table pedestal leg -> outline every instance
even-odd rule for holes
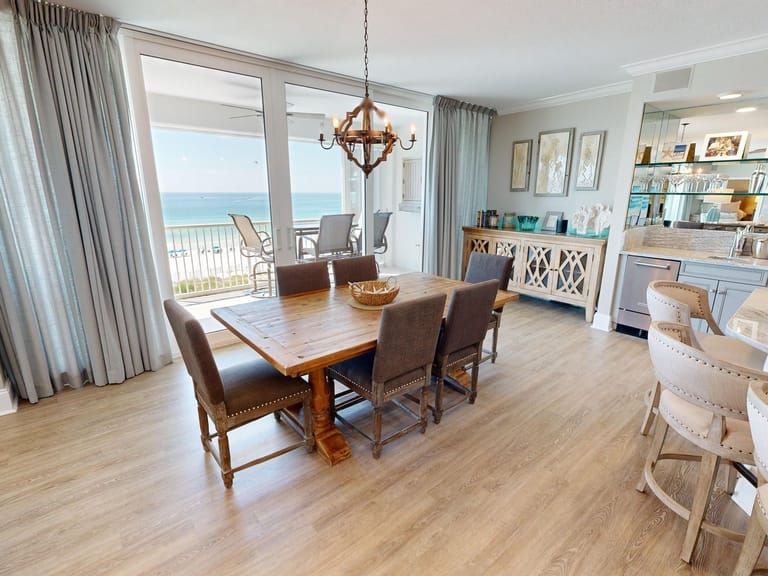
[[[335,426],[330,417],[330,404],[333,400],[327,385],[324,368],[309,372],[309,381],[312,388],[312,409],[316,447],[318,452],[332,465],[351,457],[351,448],[344,437]]]

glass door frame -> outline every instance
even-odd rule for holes
[[[129,100],[137,145],[139,172],[149,213],[153,249],[156,254],[165,254],[165,236],[157,175],[152,143],[149,113],[141,65],[141,56],[155,57],[260,78],[262,86],[263,112],[272,231],[276,265],[295,262],[295,237],[292,212],[288,141],[288,119],[285,101],[285,84],[292,84],[361,97],[364,89],[363,81],[302,68],[291,64],[262,60],[256,56],[202,45],[123,27],[120,34],[125,74],[128,80]],[[427,132],[418,138],[423,139],[425,159],[428,154],[432,120],[432,96],[373,84],[372,90],[377,102],[419,110],[427,113]],[[172,297],[170,269],[165,259],[157,258],[156,264],[162,298]],[[367,185],[364,189],[365,225],[368,230],[373,229],[372,192]],[[366,242],[370,251],[372,241],[369,234]]]

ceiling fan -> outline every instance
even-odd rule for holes
[[[263,110],[256,108],[234,105],[221,103],[221,105],[226,107],[233,108],[249,112],[249,113],[229,117],[229,119],[237,119],[251,117],[263,117]],[[321,113],[299,112],[289,112],[286,113],[288,117],[302,118],[317,119],[321,119],[325,118],[325,114]]]

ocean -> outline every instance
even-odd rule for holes
[[[254,221],[270,221],[269,200],[267,193],[216,193],[162,193],[161,198],[165,225],[218,224],[228,224],[232,222],[229,213],[247,214]],[[293,216],[294,220],[319,219],[322,214],[341,213],[341,193],[294,193],[292,198]]]

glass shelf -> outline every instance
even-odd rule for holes
[[[712,196],[735,197],[748,197],[752,196],[757,197],[768,195],[768,189],[765,190],[767,191],[759,193],[739,192],[650,192],[646,191],[630,192],[631,196],[653,195],[688,196]]]
[[[635,164],[635,168],[650,168],[688,166],[723,165],[757,164],[762,163],[768,164],[768,158],[742,158],[740,159],[717,159],[702,161],[680,162],[657,162],[641,164]]]

